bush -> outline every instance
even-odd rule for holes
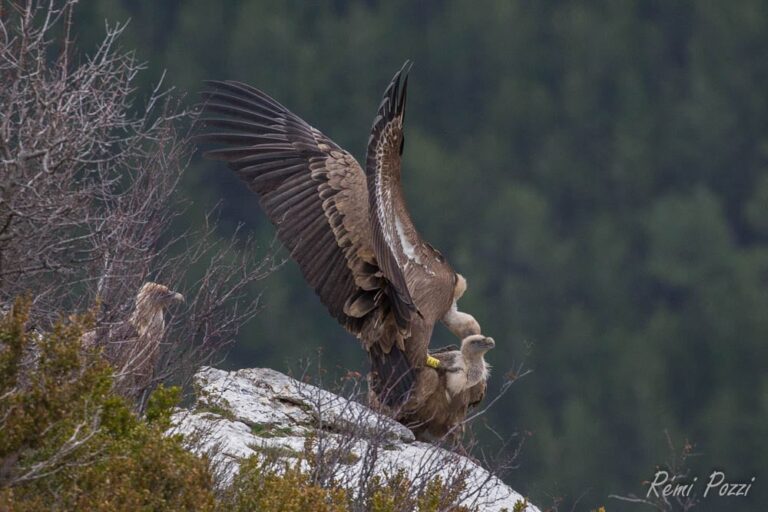
[[[308,511],[329,512],[348,512],[346,489],[336,487],[324,488],[313,483],[308,472],[301,468],[301,459],[293,464],[278,464],[267,459],[253,456],[246,460],[241,464],[239,473],[230,487],[224,494],[220,509],[235,512],[248,512],[256,510],[266,510],[278,512],[304,512]]]
[[[84,350],[81,344],[82,333],[92,324],[89,315],[60,320],[50,333],[29,332],[26,328],[28,304],[22,299],[0,321],[0,429],[4,433],[0,440],[0,508],[19,511],[60,510],[116,511],[121,510],[214,510],[212,479],[205,461],[184,450],[180,437],[165,437],[171,409],[179,395],[178,389],[159,388],[154,395],[144,419],[137,417],[127,401],[112,391],[112,370],[96,351]]]
[[[244,460],[234,481],[217,499],[209,462],[185,450],[181,436],[165,436],[171,424],[171,413],[181,396],[179,387],[158,387],[151,396],[144,416],[138,416],[128,400],[114,392],[112,369],[98,350],[82,346],[83,333],[92,328],[92,315],[71,316],[56,323],[52,332],[42,333],[27,329],[29,300],[17,300],[11,310],[0,319],[0,460],[0,510],[22,511],[132,511],[136,510],[213,511],[344,512],[358,510],[389,512],[418,509],[423,512],[443,510],[466,511],[454,505],[464,490],[460,485],[447,485],[438,477],[431,479],[417,496],[413,491],[414,485],[402,471],[385,478],[373,476],[363,496],[349,490],[333,479],[319,483],[315,440],[308,438],[304,451],[292,462],[264,454]]]
[[[349,512],[361,510],[369,512],[395,512],[415,510],[422,512],[435,512],[448,510],[452,512],[469,512],[468,508],[455,505],[460,499],[465,489],[459,481],[447,486],[439,476],[432,477],[419,491],[404,471],[400,470],[384,478],[374,475],[364,489],[349,489],[333,478],[325,480],[322,485],[314,477],[319,474],[317,464],[324,464],[316,455],[316,441],[310,435],[305,443],[304,449],[293,462],[267,455],[252,456],[241,462],[239,472],[221,498],[220,508],[229,512],[271,511],[278,512],[303,512],[307,511],[332,512]]]

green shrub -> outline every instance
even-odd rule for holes
[[[435,477],[427,483],[424,491],[415,496],[412,489],[413,484],[408,478],[404,470],[400,470],[385,479],[378,476],[373,477],[365,509],[374,512],[397,512],[401,510],[417,510],[421,512],[436,512],[448,510],[452,512],[470,512],[468,508],[455,505],[465,488],[463,485],[446,486],[440,477]]]
[[[153,397],[145,419],[138,418],[127,401],[112,392],[112,370],[97,352],[85,350],[81,345],[82,334],[93,324],[89,315],[59,321],[51,332],[40,335],[26,332],[27,304],[22,299],[0,321],[0,446],[0,509],[17,511],[62,510],[116,511],[141,510],[213,510],[215,505],[210,474],[206,462],[185,450],[179,438],[162,435],[169,425],[170,411],[180,394],[177,389],[160,389]]]
[[[82,348],[81,337],[93,324],[91,315],[75,316],[59,321],[50,333],[35,334],[26,330],[28,303],[21,299],[0,321],[0,507],[0,511],[26,512],[49,511],[204,511],[344,512],[361,509],[373,512],[398,512],[406,510],[467,512],[466,508],[453,506],[464,489],[461,476],[448,484],[436,477],[416,491],[403,470],[385,478],[374,475],[362,492],[350,491],[332,480],[322,485],[314,481],[320,465],[331,463],[316,456],[316,439],[308,437],[303,451],[290,453],[293,462],[286,462],[285,453],[262,453],[244,460],[231,486],[216,496],[208,461],[185,450],[180,436],[167,436],[172,410],[180,399],[179,387],[158,387],[150,397],[144,417],[138,417],[129,401],[113,392],[113,371],[97,351]],[[332,458],[352,464],[356,460],[334,453]]]
[[[290,464],[283,459],[262,454],[248,458],[241,463],[240,470],[232,484],[223,494],[220,504],[221,511],[234,512],[267,511],[282,512],[304,512],[308,511],[333,512],[349,512],[359,510],[371,512],[397,512],[417,510],[421,512],[449,511],[454,512],[469,512],[468,508],[455,505],[465,488],[462,483],[446,485],[439,476],[428,481],[423,489],[414,489],[414,484],[402,469],[387,477],[373,476],[363,493],[351,491],[332,480],[324,486],[314,482],[312,475],[317,474],[317,465],[325,463],[316,456],[313,437],[309,436],[303,450]],[[456,481],[463,482],[460,474]]]
[[[267,511],[282,512],[305,512],[309,511],[328,512],[345,512],[349,510],[347,491],[339,487],[324,488],[311,482],[310,474],[301,467],[302,459],[298,459],[295,463],[276,464],[274,460],[262,457],[250,457],[241,464],[239,473],[230,487],[224,494],[221,501],[221,509],[233,512]]]

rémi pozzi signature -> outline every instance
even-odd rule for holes
[[[645,498],[653,496],[658,497],[691,497],[695,493],[694,489],[697,487],[698,477],[695,477],[691,480],[687,482],[673,481],[668,472],[663,470],[660,470],[655,473],[654,479],[651,483]],[[752,477],[750,481],[745,483],[735,483],[726,481],[725,472],[714,470],[710,474],[703,490],[702,498],[715,495],[723,497],[730,496],[747,496],[756,478]]]

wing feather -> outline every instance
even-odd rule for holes
[[[381,291],[392,287],[379,268],[372,239],[368,205],[369,199],[366,175],[354,158],[328,138],[264,93],[246,84],[229,82],[207,82],[208,87],[203,93],[203,129],[197,140],[219,146],[204,153],[206,157],[226,162],[247,184],[258,197],[260,204],[276,227],[278,236],[297,262],[304,276],[333,316],[348,329],[362,339],[366,349],[376,346],[379,353],[388,353],[395,341],[382,334],[392,332],[392,326],[401,324],[400,339],[408,334],[407,327],[390,312],[399,309],[388,302],[397,298],[396,294]],[[355,317],[344,312],[349,304],[363,295],[360,303],[367,310],[361,315],[358,307]]]
[[[397,234],[396,201],[402,201],[400,194],[400,163],[403,135],[402,131],[404,118],[407,83],[407,72],[410,68],[410,62],[406,62],[403,67],[394,77],[386,90],[373,125],[368,145],[366,164],[366,175],[368,179],[368,185],[373,246],[378,261],[394,292],[391,302],[394,308],[399,325],[408,325],[416,309],[408,288],[403,267],[405,260]]]

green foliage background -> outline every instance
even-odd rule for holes
[[[686,437],[697,445],[694,472],[702,482],[713,468],[724,469],[730,481],[757,479],[748,499],[708,499],[702,510],[757,510],[768,501],[768,237],[768,4],[762,0],[702,1],[623,0],[572,2],[534,1],[314,1],[106,0],[81,4],[76,25],[82,47],[88,48],[103,35],[103,20],[132,20],[124,43],[150,64],[146,86],[166,68],[168,81],[195,101],[203,79],[239,79],[264,89],[360,158],[382,90],[406,58],[415,60],[410,82],[404,173],[411,212],[422,233],[469,279],[469,290],[462,304],[498,342],[490,358],[496,370],[494,389],[505,370],[524,357],[535,372],[515,386],[488,417],[489,424],[503,435],[531,430],[520,470],[508,477],[511,484],[542,504],[563,495],[568,503],[583,495],[581,509],[605,503],[607,494],[645,493],[642,484],[669,455],[663,432],[665,428],[680,445]],[[363,351],[327,315],[292,263],[273,275],[263,290],[268,309],[248,326],[228,361],[234,366],[269,366],[284,369],[322,345],[327,363],[364,369]],[[195,159],[187,189],[195,200],[188,222],[220,200],[228,227],[244,220],[268,246],[274,233],[252,198],[224,167]],[[434,345],[451,342],[445,331],[439,331]]]

